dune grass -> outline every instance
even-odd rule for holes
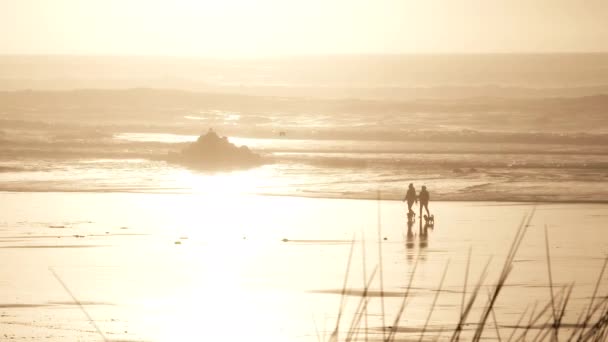
[[[447,325],[431,331],[428,327],[432,315],[435,309],[449,266],[449,259],[445,267],[422,328],[409,327],[402,323],[407,315],[407,306],[418,265],[418,258],[416,258],[398,309],[394,316],[390,316],[386,313],[382,267],[382,255],[381,222],[378,218],[378,241],[379,263],[368,277],[364,271],[363,288],[355,310],[347,329],[341,334],[341,320],[345,320],[344,313],[348,288],[348,275],[351,269],[354,240],[351,246],[336,325],[329,339],[330,342],[353,341],[380,341],[384,342],[403,341],[427,341],[448,340],[452,342],[463,340],[471,340],[477,342],[482,340],[507,341],[539,341],[598,342],[608,340],[608,296],[599,296],[602,279],[608,263],[608,255],[606,256],[589,303],[578,315],[578,320],[574,323],[563,322],[575,283],[556,288],[553,279],[548,230],[545,226],[545,246],[547,269],[547,280],[550,300],[545,303],[529,304],[523,311],[515,325],[500,324],[500,319],[495,310],[496,303],[514,267],[514,261],[534,214],[534,210],[521,220],[512,242],[497,280],[491,284],[486,283],[491,257],[486,264],[467,299],[471,258],[471,249],[468,254],[460,307],[459,319],[451,325]],[[368,327],[369,303],[375,300],[379,301],[381,327]],[[370,296],[370,288],[375,280],[378,274],[379,296]],[[486,300],[482,302],[480,292],[483,287],[489,287]],[[477,317],[471,317],[475,307],[481,314]],[[462,335],[465,325],[470,332],[466,337]],[[363,267],[366,267],[365,253],[363,253]],[[493,329],[488,329],[490,319]],[[361,327],[361,321],[366,324]],[[417,337],[411,332],[417,332]]]

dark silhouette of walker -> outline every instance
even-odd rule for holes
[[[422,186],[420,193],[417,196],[413,183],[410,183],[407,191],[403,201],[407,203],[408,207],[408,211],[407,215],[408,219],[408,222],[415,222],[415,213],[412,209],[412,206],[416,203],[420,202],[420,212],[419,217],[420,219],[424,218],[425,224],[432,227],[434,224],[434,215],[431,215],[429,211],[428,206],[430,199],[430,195],[426,187],[427,186]],[[422,213],[423,207],[426,211],[426,215],[423,216]]]
[[[419,195],[418,198],[420,202],[420,216],[422,219],[422,209],[424,208],[426,211],[427,215],[425,218],[426,220],[427,216],[429,219],[431,216],[428,208],[428,204],[430,199],[430,195],[426,188],[427,187],[423,185]]]
[[[404,202],[407,201],[408,209],[408,214],[407,212],[408,219],[408,223],[409,221],[413,222],[415,218],[415,213],[412,209],[413,204],[418,202],[418,197],[415,188],[414,189],[413,183],[410,183],[406,194],[403,200]]]
[[[427,186],[422,186],[420,193],[417,195],[413,184],[410,183],[406,194],[403,200],[408,206],[408,211],[407,215],[408,219],[407,224],[407,232],[405,235],[405,246],[407,250],[413,250],[415,247],[415,241],[418,240],[418,245],[419,251],[423,251],[427,249],[429,244],[429,229],[434,230],[434,216],[429,213],[428,204],[430,200],[430,195],[426,187]],[[413,230],[415,219],[415,213],[412,209],[412,205],[420,201],[420,217],[418,234],[416,235]],[[407,257],[410,262],[413,258],[413,254],[407,252]],[[422,216],[422,211],[423,207],[426,211],[426,215]],[[424,253],[421,253],[422,257],[424,261]]]

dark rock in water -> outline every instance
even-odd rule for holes
[[[171,162],[178,163],[193,168],[207,170],[223,170],[244,169],[262,165],[261,157],[257,154],[252,152],[248,147],[244,146],[239,147],[229,142],[227,137],[220,137],[211,129],[205,134],[200,136],[197,141],[188,146],[178,153],[170,153],[168,160]]]

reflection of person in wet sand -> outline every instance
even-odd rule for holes
[[[419,242],[419,246],[420,248],[424,248],[428,247],[428,226],[426,223],[423,227],[422,222],[420,222],[420,229]]]
[[[414,248],[414,234],[412,230],[413,225],[414,223],[413,221],[409,221],[407,224],[407,229],[408,227],[406,238],[406,248],[409,249],[410,249]]]

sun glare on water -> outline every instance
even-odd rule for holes
[[[273,207],[268,207],[267,200],[258,200],[248,194],[255,193],[271,176],[263,167],[249,170],[211,173],[183,170],[178,173],[179,184],[185,189],[191,189],[191,195],[174,195],[172,201],[160,203],[154,211],[170,217],[171,229],[163,233],[180,242],[178,246],[171,244],[165,245],[166,251],[156,250],[157,255],[170,255],[180,267],[172,268],[159,281],[165,283],[156,285],[164,289],[159,294],[145,298],[141,304],[145,310],[134,315],[140,319],[136,330],[145,331],[156,341],[247,340],[254,336],[264,336],[266,341],[284,341],[288,330],[286,326],[296,324],[288,319],[289,308],[282,302],[287,292],[267,289],[268,284],[258,280],[256,274],[270,272],[268,268],[272,251],[283,246],[279,241],[282,236],[275,226],[262,218],[272,216],[275,221],[286,221],[285,216],[291,206],[280,198],[272,198]],[[274,260],[275,264],[281,264],[283,260]],[[282,265],[278,270],[290,265]]]
[[[199,173],[187,170],[182,170],[177,177],[179,187],[187,189],[191,189],[192,193],[197,194],[207,195],[215,197],[231,197],[237,195],[251,194],[255,193],[262,180],[263,175],[255,170],[234,171],[230,172],[204,173]]]

